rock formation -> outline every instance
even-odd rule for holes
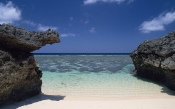
[[[50,29],[44,32],[38,32],[28,31],[24,29],[20,28],[17,28],[11,25],[10,25],[2,24],[4,25],[0,25],[0,107],[9,103],[22,100],[32,96],[38,95],[41,91],[41,87],[42,83],[41,79],[42,75],[42,71],[40,71],[36,61],[35,60],[33,54],[29,52],[31,52],[38,49],[47,44],[51,44],[60,42],[58,32],[57,32],[50,30]]]
[[[162,82],[169,88],[173,90],[175,90],[175,31],[161,38],[155,39],[150,41],[146,41],[140,45],[139,46],[136,50],[131,53],[131,57],[135,66],[135,70],[137,71],[137,75],[142,77]]]

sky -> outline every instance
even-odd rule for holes
[[[10,0],[12,1],[4,0],[0,0],[0,24],[7,23],[33,31],[44,31],[50,28],[54,30],[59,32],[59,34],[61,41],[60,43],[51,45],[47,45],[43,47],[39,50],[34,51],[34,53],[129,53],[136,49],[138,46],[140,44],[146,40],[150,40],[162,37],[175,29],[175,0]]]

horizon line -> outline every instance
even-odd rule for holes
[[[50,55],[48,54],[55,55],[68,55],[66,54],[71,55],[97,55],[101,54],[102,56],[102,54],[106,55],[104,54],[109,55],[107,54],[112,55],[128,55],[132,53],[33,53],[31,54],[38,55]]]

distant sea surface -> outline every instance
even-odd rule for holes
[[[131,53],[34,53],[34,55],[128,55]]]
[[[68,96],[92,96],[96,97],[100,96],[107,97],[126,97],[130,96],[134,97],[141,96],[151,96],[163,94],[162,89],[166,88],[162,86],[149,81],[137,77],[132,71],[134,68],[132,61],[128,53],[101,53],[103,54],[95,53],[85,54],[79,53],[59,54],[36,53],[38,54],[34,54],[36,59],[40,66],[40,68],[43,72],[42,82],[43,81],[42,87],[42,91],[50,94],[54,94]],[[166,91],[170,91],[167,88]]]

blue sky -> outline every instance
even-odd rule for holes
[[[49,53],[127,53],[131,52],[136,49],[139,44],[146,40],[149,40],[161,37],[174,30],[175,30],[175,0],[10,0],[12,1],[4,0],[0,0],[0,23],[10,23],[18,27],[22,27],[29,30],[36,31],[44,31],[51,28],[59,32],[61,41],[61,43],[46,46],[34,52],[44,53],[46,52]]]

